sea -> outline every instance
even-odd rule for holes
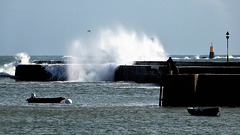
[[[29,56],[25,54],[19,54],[15,56],[0,56],[0,134],[65,134],[139,134],[173,134],[182,135],[191,134],[195,135],[202,134],[228,134],[235,135],[240,134],[240,107],[221,107],[220,112],[220,116],[215,117],[207,116],[191,116],[187,111],[186,107],[165,107],[159,106],[159,97],[160,89],[159,84],[127,82],[115,82],[112,80],[80,79],[65,81],[50,81],[46,82],[30,81],[19,81],[14,79],[15,67],[19,64],[30,63],[34,60],[67,60],[70,56]],[[25,100],[30,97],[31,93],[35,93],[39,97],[58,97],[63,96],[72,100],[72,104],[67,104],[63,102],[59,103],[47,103],[43,104],[39,103],[29,103]],[[171,55],[173,61],[211,61],[222,62],[226,61],[226,56],[217,56],[213,59],[201,59],[201,56],[187,55]],[[234,55],[229,57],[229,62],[240,62],[240,56]],[[105,63],[105,65],[110,65],[114,65]]]

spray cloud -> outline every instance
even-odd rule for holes
[[[69,55],[74,57],[71,59],[71,63],[68,67],[69,80],[86,81],[108,81],[113,80],[115,68],[121,64],[131,64],[135,61],[155,61],[166,60],[167,58],[162,45],[156,37],[149,37],[142,33],[140,37],[136,32],[132,31],[129,32],[122,27],[118,27],[116,30],[106,29],[100,30],[100,33],[86,33],[89,35],[83,39],[73,41],[69,50]]]

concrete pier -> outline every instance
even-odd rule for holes
[[[131,70],[126,69],[126,66],[121,66],[117,69],[116,74],[115,81],[133,81],[147,83],[160,83],[160,90],[159,105],[166,106],[240,106],[239,90],[240,74],[240,62],[174,62],[170,59],[167,61],[141,61],[135,62],[135,65],[131,66]],[[128,74],[132,77],[127,77]],[[136,67],[139,70],[135,70]],[[141,74],[141,76],[138,75]]]
[[[138,61],[133,65],[121,65],[116,69],[115,74],[114,81],[132,81],[140,83],[158,83],[160,86],[160,92],[159,105],[168,106],[240,106],[239,90],[240,74],[240,62],[175,62],[170,59],[167,61]],[[63,73],[68,72],[66,71],[67,63],[60,61],[52,62],[44,61],[39,61],[34,64],[24,65],[17,65],[15,75],[17,79],[27,81],[59,81],[58,79],[54,78],[53,74],[48,71],[47,68],[51,68],[50,64],[54,65],[59,66]],[[62,77],[60,80],[64,81],[68,78]]]
[[[117,81],[132,81],[140,83],[160,83],[160,74],[157,69],[155,69],[150,66],[145,66],[130,65],[126,66],[120,66],[116,69],[115,74],[114,80]]]
[[[50,81],[51,75],[52,77],[51,73],[47,72],[43,66],[41,65],[18,65],[16,68],[15,75],[18,80],[27,81]]]
[[[33,61],[32,64],[26,64],[18,65],[16,68],[15,74],[15,78],[18,80],[25,81],[65,81],[68,79],[67,76],[67,62],[65,61]]]
[[[239,90],[240,74],[233,75],[225,74],[197,74],[197,78],[195,74],[190,75],[186,74],[182,74],[180,75],[164,75],[163,78],[164,82],[162,83],[161,87],[163,87],[163,92],[162,90],[163,95],[160,99],[162,102],[162,106],[240,106]]]
[[[230,75],[235,74],[240,74],[240,62],[183,62],[179,61],[177,62],[173,62],[174,66],[168,65],[170,64],[165,61],[138,61],[133,65],[122,65],[117,68],[115,72],[115,81],[132,81],[146,83],[160,83],[161,85],[161,76],[171,74],[226,74]],[[170,69],[174,67],[176,69]]]

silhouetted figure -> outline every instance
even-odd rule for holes
[[[168,70],[169,74],[179,74],[179,71],[177,67],[173,61],[171,57],[168,57],[170,58],[166,61],[167,63]]]
[[[36,94],[34,93],[32,93],[31,96],[31,98],[36,98]]]

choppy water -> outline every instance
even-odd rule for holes
[[[191,116],[184,107],[158,107],[159,97],[159,86],[155,84],[139,84],[131,82],[58,82],[32,82],[16,81],[7,77],[0,77],[0,134],[240,134],[240,108],[235,108],[221,107],[221,117],[199,117]],[[31,104],[24,100],[29,97],[32,92],[36,93],[40,97],[51,97],[64,96],[73,99],[73,104]],[[0,66],[2,69],[4,64],[11,62],[15,58],[9,57],[0,57]],[[60,56],[55,58],[51,57],[46,57],[50,59],[64,59]],[[39,59],[47,59],[43,57],[35,57]],[[188,59],[179,56],[175,58]]]

